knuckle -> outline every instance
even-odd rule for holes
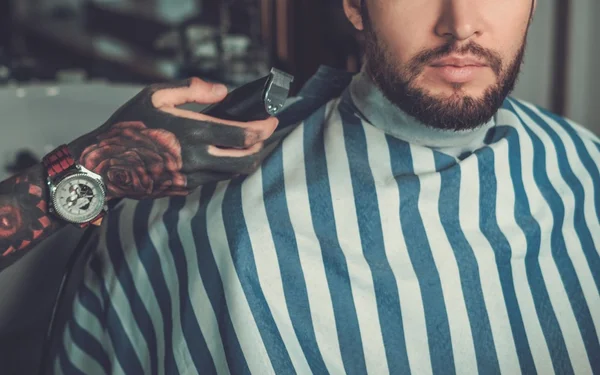
[[[258,143],[263,141],[270,137],[272,133],[271,129],[257,128],[253,128],[251,129],[247,129],[245,133],[245,140],[246,138],[245,146],[248,147],[255,145]]]
[[[253,146],[262,140],[262,136],[261,132],[254,130],[246,130],[245,134],[244,147],[248,148],[249,147]]]
[[[189,83],[188,86],[191,87],[202,85],[204,84],[204,81],[197,77],[192,77],[189,79]]]
[[[260,152],[265,144],[263,142],[259,142],[246,149],[246,156],[253,159],[260,157]]]

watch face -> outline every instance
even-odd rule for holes
[[[84,174],[74,174],[65,178],[58,183],[53,197],[53,205],[56,213],[67,221],[75,223],[84,223],[96,218],[104,208],[105,198],[105,194],[99,182]]]

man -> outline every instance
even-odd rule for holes
[[[366,65],[356,77],[326,69],[320,70],[300,93],[301,99],[279,116],[280,124],[300,123],[252,175],[204,186],[186,197],[145,201],[125,201],[109,215],[97,251],[92,255],[54,362],[54,372],[96,374],[296,373],[445,374],[497,373],[584,374],[600,372],[600,219],[600,141],[582,127],[522,101],[508,98],[522,64],[526,35],[536,2],[528,0],[363,0],[344,0],[344,8],[351,23],[364,34]]]

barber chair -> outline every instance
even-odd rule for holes
[[[31,249],[22,259],[0,273],[0,375],[37,375],[42,359],[42,350],[51,318],[54,314],[55,333],[52,338],[55,342],[59,338],[62,325],[68,316],[74,292],[79,283],[87,254],[93,249],[98,229],[87,232],[69,225],[35,248]],[[10,176],[5,167],[14,164],[15,155],[25,149],[39,158],[53,147],[71,140],[101,125],[116,109],[139,91],[141,87],[117,86],[100,83],[81,83],[65,85],[34,85],[0,88],[0,181]],[[53,315],[57,294],[67,269],[69,274],[61,302]],[[47,359],[43,367],[48,370]]]

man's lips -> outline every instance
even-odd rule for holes
[[[486,63],[478,59],[471,57],[447,57],[435,61],[430,66],[437,67],[442,67],[446,66],[459,67],[459,68],[471,66],[474,67],[484,67],[488,65]]]
[[[488,65],[478,59],[470,57],[447,57],[436,61],[429,66],[433,68],[433,72],[441,79],[449,83],[465,83],[474,79],[476,75]]]

